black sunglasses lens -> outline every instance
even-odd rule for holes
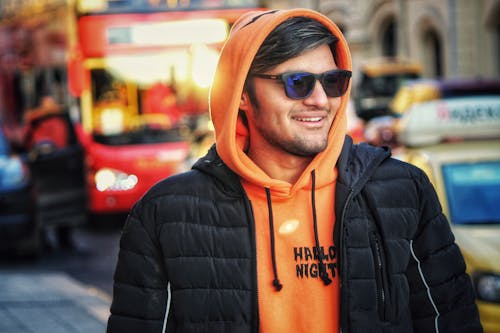
[[[350,76],[348,72],[339,72],[335,71],[337,72],[333,72],[325,74],[323,78],[322,83],[326,93],[330,97],[339,97],[345,94],[347,90],[349,82]]]
[[[283,80],[285,84],[285,90],[288,97],[294,99],[299,99],[307,97],[312,91],[314,87],[316,79],[312,74],[308,73],[291,73],[283,76]]]

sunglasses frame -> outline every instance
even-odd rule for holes
[[[316,81],[319,81],[328,97],[340,97],[344,95],[347,90],[347,87],[352,76],[352,72],[348,70],[334,69],[318,74],[307,72],[289,72],[275,75],[259,73],[255,73],[251,74],[252,76],[264,79],[279,81],[283,83],[286,96],[289,98],[299,100],[308,98],[312,93],[316,84]],[[288,89],[293,89],[287,86],[287,81],[289,77],[298,74],[306,74],[311,76],[315,79],[313,84],[310,90],[305,96],[301,97],[296,97],[290,96]],[[343,79],[347,80],[347,84],[345,89],[340,95],[330,96],[327,91],[325,87],[325,77],[331,74],[336,75],[338,79]]]

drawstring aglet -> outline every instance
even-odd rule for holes
[[[320,276],[325,286],[328,286],[332,281],[329,277],[327,273],[323,271],[323,272],[320,273]]]
[[[274,287],[276,291],[280,291],[281,290],[283,286],[278,279],[274,279],[273,282],[272,281]]]

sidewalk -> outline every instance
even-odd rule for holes
[[[104,333],[106,329],[106,323],[109,312],[110,298],[93,288],[86,287],[69,276],[63,273],[19,273],[0,270],[0,332],[5,333],[71,333],[75,332],[88,333]]]

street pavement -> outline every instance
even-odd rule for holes
[[[87,286],[77,281],[65,273],[20,273],[13,270],[0,270],[0,332],[5,333],[84,333],[104,333],[106,329],[106,323],[109,313],[110,300],[108,295],[95,288]]]

